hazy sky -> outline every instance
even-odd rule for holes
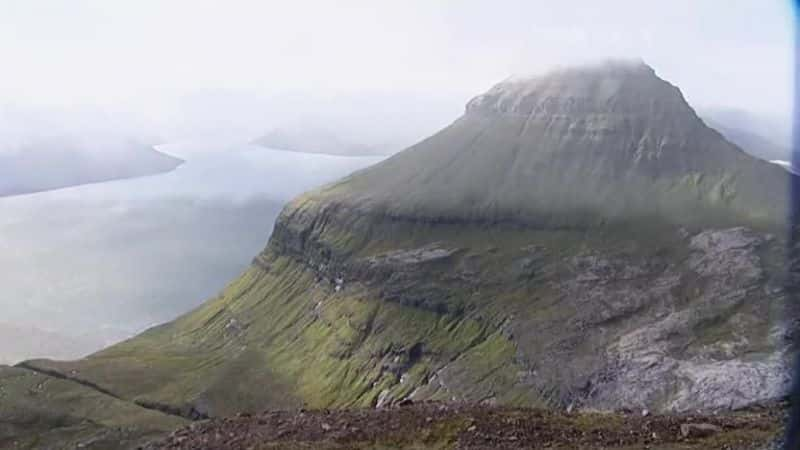
[[[203,89],[230,89],[267,95],[295,91],[319,94],[384,91],[463,96],[476,94],[509,75],[536,72],[549,66],[609,56],[643,57],[660,75],[678,85],[695,106],[714,105],[741,108],[775,115],[789,111],[792,70],[793,25],[789,0],[572,1],[568,0],[401,0],[330,1],[290,0],[0,0],[0,102],[39,105],[129,104],[148,98],[179,95]]]

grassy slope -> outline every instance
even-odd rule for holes
[[[580,227],[533,228],[516,224],[409,222],[402,218],[365,215],[330,202],[327,195],[306,195],[287,209],[268,249],[258,259],[256,263],[220,295],[185,316],[78,362],[35,361],[30,364],[94,383],[127,400],[169,406],[185,412],[195,409],[212,416],[303,405],[318,407],[374,406],[380,399],[398,399],[409,395],[436,400],[496,401],[501,403],[539,406],[559,403],[564,394],[547,379],[578,383],[573,374],[560,374],[558,364],[541,369],[544,382],[531,386],[520,381],[530,371],[529,355],[560,355],[562,345],[579,346],[571,355],[601,355],[603,346],[626,328],[579,343],[577,333],[562,326],[587,313],[574,303],[564,301],[553,282],[569,274],[565,261],[589,253],[644,259],[657,256],[676,265],[685,260],[688,251],[673,227],[657,220],[588,229]],[[397,250],[419,248],[432,243],[458,252],[444,264],[389,271],[387,276],[370,274],[359,280],[365,258]],[[547,250],[531,272],[517,267],[526,257],[526,248],[539,246]],[[724,312],[709,331],[730,338]],[[763,333],[760,327],[749,339],[759,343]],[[335,280],[342,273],[346,281],[338,292]],[[596,364],[582,356],[573,364]],[[503,325],[514,316],[513,331]],[[328,266],[322,271],[316,266],[323,261]],[[539,332],[526,337],[526,328]]]
[[[489,399],[511,404],[544,405],[551,402],[553,393],[520,387],[519,374],[528,369],[518,363],[520,338],[509,336],[508,319],[546,331],[555,324],[566,324],[581,312],[572,304],[562,301],[550,282],[566,275],[565,261],[585,253],[620,254],[629,259],[644,259],[656,255],[678,263],[686,258],[685,242],[671,228],[655,224],[649,229],[638,226],[630,230],[537,230],[512,226],[468,227],[458,224],[376,225],[349,214],[350,223],[323,222],[307,229],[304,256],[293,253],[291,240],[297,230],[283,230],[304,223],[303,209],[317,210],[315,202],[298,200],[281,220],[271,244],[254,265],[219,296],[177,320],[77,362],[36,361],[31,363],[90,381],[127,399],[183,406],[188,403],[212,415],[304,404],[317,407],[374,405],[383,391],[388,399],[405,397],[417,389],[418,398],[479,401]],[[364,275],[365,269],[356,263],[392,250],[418,248],[430,244],[459,250],[445,262],[409,268],[392,268],[387,275]],[[523,342],[527,352],[547,351],[574,336],[551,328],[552,340]],[[532,273],[518,266],[532,247],[546,248]],[[315,266],[325,252],[329,254],[324,271]],[[331,280],[345,272],[342,290]],[[446,383],[435,382],[437,372],[447,375]],[[421,343],[421,353],[412,350]]]
[[[37,448],[75,448],[80,442],[87,448],[128,448],[187,423],[182,419],[139,407],[129,402],[117,399],[71,381],[55,378],[20,368],[0,367],[0,448],[32,449]]]
[[[122,396],[180,405],[188,400],[196,404],[208,404],[213,414],[230,414],[239,410],[293,406],[302,402],[315,406],[368,406],[374,404],[382,390],[392,387],[397,397],[406,395],[444,361],[460,357],[462,362],[477,359],[487,372],[503,369],[513,375],[513,348],[492,328],[476,320],[455,315],[444,315],[411,307],[379,301],[369,290],[355,286],[338,293],[326,282],[316,282],[314,273],[286,257],[275,257],[268,273],[255,266],[225,290],[223,295],[170,325],[162,327],[76,363],[36,363],[68,372],[77,367],[77,377],[84,377]],[[417,342],[425,342],[425,354],[418,360],[409,362],[409,351]],[[406,383],[399,384],[395,372],[408,363]],[[245,329],[237,332],[225,327],[235,319]]]

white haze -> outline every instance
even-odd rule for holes
[[[552,66],[612,56],[641,57],[661,75],[681,87],[692,105],[744,110],[787,124],[792,105],[793,35],[794,16],[789,0],[678,0],[669,2],[550,0],[413,0],[400,2],[299,0],[149,0],[127,1],[89,0],[0,0],[0,103],[70,110],[93,108],[109,112],[115,117],[127,116],[123,128],[134,122],[165,138],[221,134],[243,141],[287,121],[283,114],[307,117],[363,133],[365,144],[397,147],[429,132],[461,110],[467,99],[510,75],[542,71]],[[369,125],[377,137],[367,134],[361,120],[378,115]]]
[[[74,357],[184,312],[212,295],[242,270],[265,243],[281,205],[295,194],[374,162],[374,158],[347,158],[268,151],[245,144],[276,128],[331,130],[344,140],[391,153],[414,143],[458,117],[468,99],[513,74],[538,73],[551,67],[610,57],[641,57],[663,77],[679,86],[691,104],[702,110],[743,111],[762,122],[768,138],[785,143],[792,103],[794,13],[786,0],[677,0],[669,2],[563,0],[411,0],[394,2],[367,0],[0,0],[0,155],[17,151],[27,142],[68,140],[86,143],[87,152],[112,152],[112,143],[133,139],[188,161],[171,173],[0,199],[0,362],[37,356]]]

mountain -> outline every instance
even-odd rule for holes
[[[412,216],[436,220],[504,220],[540,224],[553,221],[574,225],[596,223],[616,218],[630,220],[632,216],[653,215],[687,221],[676,213],[693,211],[691,221],[702,222],[719,212],[718,220],[728,216],[736,224],[740,214],[754,220],[780,217],[786,203],[774,193],[783,193],[787,185],[785,175],[765,181],[776,170],[767,164],[753,159],[703,124],[675,87],[657,77],[646,65],[610,63],[599,69],[562,70],[530,80],[504,82],[468,103],[466,114],[441,132],[379,166],[330,189],[337,202],[382,211],[393,216]],[[694,208],[702,205],[703,218]]]
[[[381,154],[377,150],[369,146],[349,141],[342,138],[332,131],[316,127],[295,126],[274,129],[253,141],[254,144],[275,149],[309,153],[318,153],[342,156],[367,156]]]
[[[66,135],[54,137],[26,139],[0,148],[0,196],[14,195],[60,188],[83,184],[155,174],[172,170],[181,164],[181,160],[157,151],[152,146],[133,140],[121,138],[109,139],[77,139]]]
[[[406,399],[452,401],[559,408],[632,409],[666,412],[726,410],[782,398],[788,385],[790,324],[784,323],[783,256],[789,174],[777,166],[749,156],[699,119],[676,87],[659,78],[652,68],[639,61],[611,61],[601,64],[560,69],[532,78],[506,80],[469,102],[463,115],[439,133],[380,163],[296,198],[281,212],[267,247],[255,258],[251,267],[216,297],[178,319],[76,362],[28,361],[10,370],[65,379],[142,408],[187,418],[227,415],[270,408],[384,406]]]

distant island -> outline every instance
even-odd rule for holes
[[[0,197],[30,193],[92,183],[150,175],[171,171],[184,162],[180,159],[155,150],[151,145],[132,139],[101,139],[97,141],[79,140],[68,137],[52,137],[30,140],[0,147]]]
[[[352,141],[342,137],[334,131],[318,127],[294,126],[275,128],[262,136],[252,141],[253,144],[268,148],[296,152],[334,155],[339,156],[372,156],[388,154],[372,146]]]

